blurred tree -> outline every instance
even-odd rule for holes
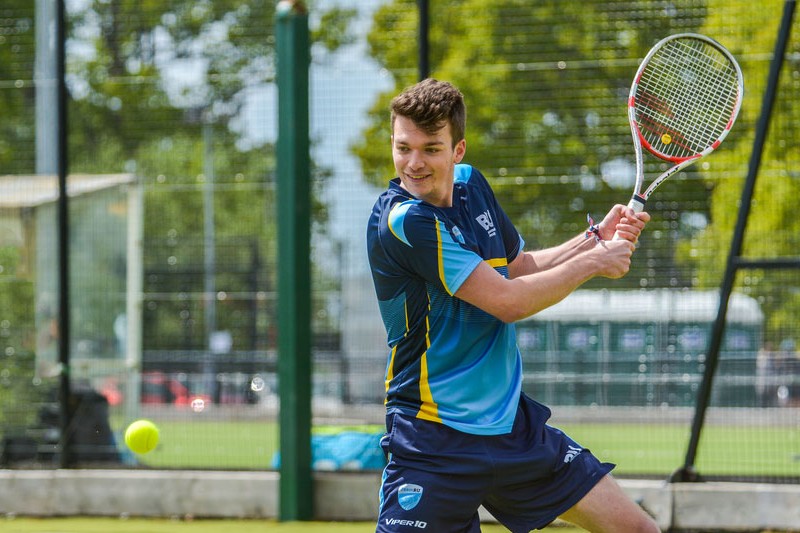
[[[0,236],[0,351],[0,437],[11,437],[22,429],[36,422],[37,409],[46,394],[45,387],[36,387],[34,366],[36,342],[34,296],[34,285],[31,275],[30,258],[19,244],[17,209],[11,208],[2,213],[3,232]],[[32,83],[35,62],[34,3],[27,0],[4,0],[0,10],[0,115],[3,119],[0,123],[0,176],[12,174],[31,174],[35,169],[34,89]]]
[[[490,1],[462,0],[431,5],[431,64],[433,77],[449,80],[461,89],[468,103],[467,161],[483,171],[491,181],[498,197],[531,248],[553,245],[585,229],[587,211],[601,217],[613,203],[627,203],[631,191],[633,153],[626,113],[626,98],[638,61],[655,42],[666,34],[699,28],[706,14],[704,2],[685,0],[658,7],[646,1],[567,2],[550,0],[533,3],[517,0]],[[363,139],[354,149],[369,182],[383,185],[393,174],[389,149],[388,101],[400,89],[414,82],[415,71],[407,60],[415,55],[416,8],[411,0],[398,0],[387,4],[376,13],[369,39],[371,54],[396,78],[396,89],[380,96],[370,113],[370,122]],[[685,286],[690,282],[673,264],[671,246],[645,247],[640,251],[632,273],[616,286]],[[678,235],[674,203],[656,201],[647,206],[653,218],[649,231],[670,238],[665,243],[673,242]],[[681,195],[706,197],[702,180],[681,181]],[[675,198],[676,187],[667,184],[661,198]],[[651,175],[662,167],[650,160],[647,170]],[[705,213],[709,207],[702,201],[691,207]]]
[[[678,249],[678,260],[692,268],[695,276],[694,286],[717,288],[725,268],[754,140],[755,128],[746,126],[758,122],[771,62],[755,56],[754,52],[771,53],[774,48],[782,13],[782,2],[733,3],[722,0],[714,0],[709,9],[710,14],[702,30],[710,35],[722,34],[720,38],[740,60],[745,80],[745,98],[740,117],[725,146],[703,164],[711,171],[705,174],[713,205],[707,223],[703,229],[682,242]],[[800,104],[797,81],[800,70],[796,57],[800,57],[800,22],[795,14],[793,31],[779,83],[771,121],[746,230],[742,253],[747,258],[797,257],[800,246],[800,221],[795,215],[792,199],[800,197],[800,183],[797,170],[800,166]],[[787,336],[796,335],[796,318],[800,312],[800,293],[786,289],[786,277],[773,271],[749,270],[738,277],[737,289],[758,299],[767,317],[767,334],[776,345]],[[746,24],[726,25],[729,20],[746,21]]]
[[[34,140],[34,88],[28,80],[33,80],[35,53],[34,14],[34,3],[29,0],[4,0],[0,13],[0,111],[4,119],[0,122],[0,175],[15,174],[29,174],[34,171],[35,163]]]
[[[36,415],[36,407],[44,395],[43,388],[34,387],[34,370],[36,338],[36,332],[33,326],[34,309],[33,282],[26,273],[20,247],[2,245],[0,249],[0,283],[4,287],[0,294],[0,375],[0,437],[33,423]],[[50,332],[40,332],[45,335]]]
[[[252,127],[253,95],[275,82],[274,20],[275,2],[264,0],[183,0],[159,1],[98,0],[73,4],[70,16],[68,82],[70,93],[70,155],[72,172],[135,172],[145,184],[145,292],[157,293],[145,308],[145,348],[200,349],[207,347],[201,294],[204,290],[204,189],[212,181],[215,248],[230,245],[236,237],[244,239],[252,249],[241,257],[229,249],[217,255],[217,269],[213,275],[218,294],[249,294],[249,301],[234,302],[232,298],[218,305],[237,308],[217,315],[216,329],[233,329],[239,332],[233,343],[238,348],[264,347],[263,330],[234,328],[237,316],[252,309],[257,290],[270,295],[274,286],[276,220],[269,215],[273,201],[274,148],[269,135],[255,134]],[[311,30],[317,58],[353,41],[348,25],[356,11],[335,7],[319,14],[317,27]],[[314,213],[318,223],[327,217],[323,204],[316,200],[330,171],[313,165],[315,185]],[[260,278],[243,271],[238,278],[230,272],[257,264],[265,273]],[[316,231],[325,231],[325,224],[316,224]]]

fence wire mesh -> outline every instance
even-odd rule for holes
[[[262,0],[168,0],[161,2],[68,0],[66,48],[71,206],[71,383],[76,394],[75,427],[85,462],[137,467],[269,469],[277,462],[276,295],[275,145],[277,133],[273,2]],[[547,247],[585,230],[587,213],[598,216],[630,196],[634,159],[625,102],[635,69],[650,46],[672,32],[708,34],[731,50],[744,71],[746,96],[739,120],[720,151],[663,184],[647,207],[653,217],[635,255],[632,271],[619,282],[593,281],[558,307],[517,325],[527,393],[553,407],[554,421],[603,458],[618,464],[618,475],[666,476],[682,465],[718,297],[781,15],[781,3],[770,0],[588,1],[455,0],[430,3],[430,75],[452,81],[465,93],[468,109],[467,160],[487,174],[501,203],[530,247]],[[310,95],[313,174],[313,317],[315,434],[381,431],[386,342],[367,266],[364,238],[366,218],[376,197],[392,176],[387,101],[417,78],[418,4],[409,0],[319,0],[308,4],[313,38]],[[57,465],[58,448],[57,273],[54,89],[53,2],[6,0],[0,10],[0,238],[0,418],[5,464],[37,467]],[[708,476],[791,482],[800,478],[799,271],[746,269],[738,274],[696,469]],[[796,258],[800,229],[794,206],[800,183],[800,22],[794,22],[744,241],[744,257]],[[139,416],[151,418],[162,426],[162,444],[148,456],[133,456],[120,441],[125,425]],[[663,171],[664,163],[648,158],[647,176]]]

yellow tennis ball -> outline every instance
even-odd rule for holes
[[[152,422],[148,420],[137,420],[129,425],[125,433],[125,442],[129,449],[136,453],[141,454],[147,453],[151,451],[157,446],[159,439],[159,431],[156,425]]]
[[[672,138],[671,137],[668,133],[664,133],[661,138],[662,143],[666,145],[670,144],[672,142]]]

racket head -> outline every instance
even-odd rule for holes
[[[660,41],[652,48],[639,66],[630,90],[628,102],[629,119],[635,141],[655,156],[683,167],[716,149],[728,134],[738,115],[744,92],[743,77],[739,65],[727,49],[713,39],[699,34],[683,33],[670,36]]]

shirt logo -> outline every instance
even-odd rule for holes
[[[465,244],[465,240],[462,233],[458,227],[457,226],[453,226],[451,232],[451,233],[455,240],[461,244]]]
[[[398,498],[400,506],[405,510],[410,510],[417,506],[422,497],[423,491],[423,487],[415,484],[404,484],[398,488]]]
[[[476,217],[476,221],[485,229],[490,237],[496,236],[496,230],[489,210],[488,210]]]

